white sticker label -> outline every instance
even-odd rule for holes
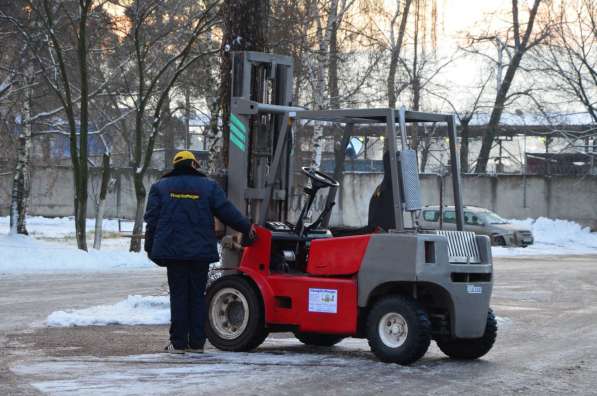
[[[337,313],[337,299],[338,291],[335,289],[327,289],[309,288],[309,298],[308,311],[311,312]]]
[[[482,294],[482,287],[480,286],[470,285],[466,285],[466,290],[468,294]]]

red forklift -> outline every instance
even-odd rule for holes
[[[222,260],[216,270],[217,278],[207,289],[208,321],[206,332],[210,343],[224,351],[248,351],[257,348],[271,332],[291,332],[304,344],[331,347],[347,337],[366,338],[374,354],[382,361],[408,365],[422,358],[433,339],[447,356],[460,359],[476,359],[486,354],[493,346],[497,332],[497,323],[489,304],[493,285],[491,247],[487,237],[463,231],[463,213],[454,115],[417,112],[389,108],[312,111],[292,106],[292,63],[290,57],[254,52],[234,52],[233,60],[229,161],[227,188],[229,198],[256,223],[257,240],[252,246],[242,247],[233,232],[222,239]],[[293,144],[303,125],[317,122],[342,128],[345,138],[358,131],[382,129],[386,144],[383,181],[372,194],[367,225],[360,228],[329,228],[329,221],[340,182],[317,169],[302,166],[302,173],[307,181],[304,191],[304,204],[297,218],[293,220],[289,208],[295,174],[293,168]],[[406,124],[445,123],[449,142],[457,231],[433,231],[421,229],[416,221],[422,207],[416,152],[407,145]],[[311,213],[318,194],[326,194],[325,205],[319,213]]]

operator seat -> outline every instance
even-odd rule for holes
[[[382,181],[375,190],[370,200],[368,218],[368,228],[372,229],[379,228],[386,230],[395,229],[396,227],[393,208],[394,204],[393,194],[391,182],[391,173],[389,152],[385,150],[383,157],[383,177]]]
[[[370,200],[368,215],[368,224],[363,227],[335,227],[331,228],[332,234],[337,237],[342,236],[350,236],[383,232],[396,228],[393,207],[393,193],[391,183],[391,173],[389,152],[385,151],[383,157],[383,180],[376,188]]]

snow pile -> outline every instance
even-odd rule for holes
[[[556,219],[550,219],[542,217],[535,220],[531,219],[521,220],[511,220],[514,225],[527,227],[532,230],[537,243],[564,247],[576,245],[581,247],[597,249],[597,233],[592,233],[588,227],[583,227],[579,224],[571,221]]]
[[[597,233],[592,233],[588,227],[583,227],[577,223],[565,220],[540,217],[536,220],[532,219],[520,220],[510,220],[512,224],[532,231],[535,240],[534,244],[526,248],[516,248],[492,247],[493,256],[539,255],[563,255],[586,254],[597,254]]]
[[[83,326],[100,325],[149,325],[168,324],[170,320],[169,296],[149,296],[131,295],[126,299],[115,304],[111,305],[101,305],[77,310],[57,311],[50,314],[47,319],[47,325],[53,327]]]
[[[0,273],[62,272],[87,272],[112,271],[120,269],[143,268],[158,268],[147,257],[145,252],[133,253],[123,249],[119,250],[103,250],[99,251],[91,249],[87,252],[77,249],[72,241],[67,244],[41,241],[22,235],[0,235]]]
[[[129,238],[118,237],[114,238],[114,233],[118,232],[118,220],[108,219],[103,220],[104,237],[101,251],[91,249],[92,241],[88,240],[89,253],[76,248],[74,219],[72,217],[52,218],[33,216],[27,218],[27,226],[30,236],[16,235],[9,235],[9,216],[0,217],[0,273],[64,272],[84,272],[113,271],[119,269],[142,268],[158,268],[146,256],[145,252],[137,253],[128,252]],[[92,237],[95,223],[94,219],[87,219],[88,238]],[[124,225],[128,229],[132,228],[132,222]]]
[[[73,217],[62,217],[50,218],[39,216],[29,216],[26,221],[28,231],[32,237],[41,237],[47,239],[51,239],[71,237],[75,238],[75,223]],[[109,232],[118,232],[118,219],[104,219],[102,224],[104,233]],[[10,229],[10,221],[9,216],[0,217],[0,233],[8,233]],[[95,225],[95,219],[87,219],[86,223],[88,232],[93,232]],[[125,231],[131,231],[133,223],[128,221],[122,224]]]

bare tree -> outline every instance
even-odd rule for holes
[[[337,80],[337,51],[338,30],[347,11],[354,4],[354,0],[332,0],[321,4],[314,2],[310,3],[310,13],[315,26],[316,50],[307,62],[309,80],[313,98],[314,110],[322,110],[327,108],[326,93],[337,106],[339,95]],[[323,127],[319,124],[313,128],[313,149],[312,166],[319,168],[322,156]],[[335,92],[328,92],[330,87]],[[330,78],[325,77],[331,73]]]
[[[566,101],[571,100],[582,105],[591,117],[594,123],[597,123],[597,6],[594,2],[587,0],[573,0],[560,5],[560,9],[552,5],[551,13],[554,19],[552,34],[544,44],[536,47],[534,52],[535,58],[540,68],[549,78],[556,95]]]
[[[441,72],[455,60],[456,53],[446,56],[439,56],[437,49],[437,39],[436,34],[438,22],[437,6],[435,1],[430,3],[424,0],[415,0],[412,32],[409,38],[409,44],[406,49],[408,50],[400,60],[405,76],[405,82],[403,86],[407,84],[410,95],[410,106],[415,111],[419,111],[424,103],[425,95],[432,95],[439,90],[436,81]],[[430,151],[437,129],[435,125],[431,128],[424,124],[422,128],[417,124],[411,126],[411,145],[416,151],[421,171],[425,171]],[[420,139],[419,131],[423,130],[423,139]]]
[[[18,119],[20,128],[19,132],[17,150],[17,161],[13,181],[10,210],[10,225],[11,233],[15,233],[27,235],[26,220],[31,187],[31,168],[30,163],[32,144],[32,127],[30,122],[26,121],[32,117],[32,86],[34,78],[33,68],[33,64],[26,64],[23,83],[26,87],[19,102],[22,107],[22,111]]]
[[[32,142],[32,133],[31,123],[26,121],[32,117],[33,88],[36,82],[36,71],[24,41],[13,23],[6,23],[0,30],[2,34],[2,68],[5,76],[0,84],[0,107],[12,103],[16,110],[14,127],[17,131],[16,163],[11,193],[10,212],[10,232],[27,235],[26,220],[30,191],[30,181],[31,173],[30,162]],[[0,20],[8,21],[4,17],[9,13],[15,21],[28,29],[32,28],[33,23],[31,13],[21,7],[23,4],[12,4],[0,6]]]
[[[306,91],[304,88],[308,79],[307,68],[307,56],[311,51],[312,38],[310,33],[312,24],[311,11],[317,0],[271,0],[272,8],[270,30],[269,45],[274,53],[286,54],[293,57],[294,83],[293,101],[300,104],[303,95]]]
[[[146,190],[144,183],[144,177],[150,165],[156,141],[164,116],[164,110],[177,81],[188,68],[207,54],[196,50],[197,44],[201,37],[212,28],[217,19],[215,11],[217,1],[194,2],[149,0],[136,0],[132,2],[114,2],[122,7],[129,20],[129,28],[126,39],[131,52],[134,65],[132,72],[135,82],[127,85],[135,89],[128,92],[130,100],[134,102],[134,130],[132,166],[134,170],[133,177],[136,201],[135,219],[130,247],[130,251],[140,251],[143,226],[143,216],[145,208]],[[170,14],[179,15],[179,18],[169,18]]]
[[[388,42],[390,51],[390,64],[388,70],[387,84],[388,98],[388,106],[391,108],[395,108],[397,99],[396,76],[400,58],[400,54],[406,30],[409,12],[412,0],[405,0],[404,5],[402,10],[400,10],[400,0],[396,0],[396,8],[390,24],[390,33]],[[398,32],[396,36],[396,23],[399,16],[400,18],[400,23],[398,26]],[[398,88],[398,92],[402,91]]]
[[[30,194],[30,188],[31,168],[30,163],[32,144],[32,127],[29,121],[33,112],[32,105],[33,87],[35,80],[33,65],[25,54],[20,53],[17,64],[20,71],[14,73],[12,81],[5,80],[4,85],[5,99],[13,101],[18,109],[15,117],[17,133],[16,163],[11,193],[10,212],[10,232],[27,235],[26,219]]]
[[[486,132],[482,139],[482,144],[477,161],[475,172],[480,173],[486,172],[489,156],[506,103],[510,99],[509,92],[524,55],[532,48],[541,43],[547,36],[549,32],[549,24],[545,24],[537,33],[533,34],[535,24],[541,0],[534,0],[532,6],[528,11],[528,19],[526,24],[520,21],[518,0],[512,0],[512,25],[504,35],[496,34],[471,38],[472,43],[501,41],[508,52],[509,62],[506,68],[506,72],[498,87]]]
[[[103,229],[103,220],[105,207],[105,203],[109,188],[110,188],[111,182],[110,152],[106,151],[102,158],[102,173],[100,185],[100,192],[96,204],[96,212],[94,234],[94,239],[93,248],[98,250],[101,248],[101,244]]]
[[[2,13],[0,17],[12,23],[19,32],[36,64],[41,70],[41,76],[61,106],[59,110],[64,112],[68,126],[70,141],[70,155],[73,168],[75,193],[74,200],[76,236],[79,249],[87,250],[86,237],[86,225],[87,203],[89,111],[88,104],[90,93],[88,58],[90,51],[88,40],[89,20],[96,18],[101,21],[101,7],[93,7],[94,0],[67,1],[58,3],[47,0],[25,1],[26,9],[30,11],[33,19],[39,22],[36,29],[32,30],[12,16]],[[43,54],[38,44],[41,40],[46,42],[47,54]],[[33,116],[25,121],[31,124]],[[38,114],[38,118],[48,114]]]
[[[266,51],[268,47],[268,38],[270,7],[270,0],[225,0],[222,6],[221,13],[223,25],[223,34],[221,50],[219,100],[218,107],[221,112],[222,128],[222,144],[219,156],[212,156],[211,161],[213,170],[221,176],[221,171],[228,165],[228,152],[230,131],[228,125],[230,113],[229,109],[231,90],[230,84],[231,62],[230,51],[242,50],[259,51]]]
[[[454,113],[455,113],[460,125],[460,134],[461,138],[460,153],[461,172],[465,173],[469,172],[469,150],[470,124],[473,119],[478,116],[485,105],[483,100],[489,83],[493,77],[493,73],[490,72],[485,79],[481,81],[475,86],[471,87],[470,91],[475,93],[470,103],[464,106],[455,103],[449,95],[435,92],[430,92],[430,94],[438,98],[448,104]]]

